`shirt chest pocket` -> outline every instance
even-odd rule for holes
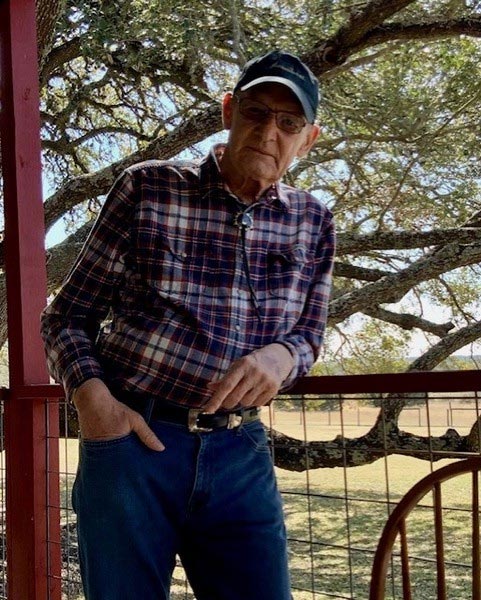
[[[173,236],[162,236],[158,235],[154,242],[151,237],[146,243],[140,239],[136,246],[136,267],[137,271],[150,287],[155,288],[160,294],[170,297],[186,298],[192,295],[197,296],[206,288],[215,287],[218,283],[219,275],[217,266],[219,259],[216,246],[207,240],[195,241]]]
[[[313,259],[306,247],[300,244],[284,247],[269,251],[267,259],[267,288],[270,296],[283,299],[287,301],[302,301],[306,294],[312,277]]]

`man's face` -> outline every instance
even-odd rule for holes
[[[270,113],[268,117],[260,121],[250,119],[240,113],[238,101],[231,94],[226,94],[223,105],[224,128],[229,129],[228,148],[230,163],[237,171],[237,175],[269,184],[279,180],[284,174],[295,157],[305,156],[318,136],[319,128],[308,123],[297,133],[289,133],[278,127],[274,113]],[[262,103],[274,111],[285,111],[305,120],[301,105],[294,94],[286,86],[279,84],[261,84],[238,94],[240,98],[248,98]]]

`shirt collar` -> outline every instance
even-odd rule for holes
[[[231,193],[222,179],[220,172],[219,160],[225,148],[225,144],[216,144],[211,147],[209,154],[200,162],[200,187],[201,197],[215,193],[224,192]],[[280,182],[276,182],[263,193],[258,202],[269,204],[283,210],[288,210],[290,206],[290,201],[288,196],[284,190],[284,186]]]

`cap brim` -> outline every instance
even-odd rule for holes
[[[263,83],[278,83],[286,86],[294,93],[300,102],[307,120],[312,124],[315,120],[315,114],[303,90],[293,82],[285,78],[276,76],[265,76],[253,80],[246,84],[240,87],[241,92]]]

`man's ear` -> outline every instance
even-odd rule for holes
[[[316,141],[319,135],[320,131],[320,127],[316,124],[312,124],[309,129],[305,135],[305,139],[303,143],[297,152],[297,157],[301,158],[302,157],[306,156]]]
[[[222,118],[224,129],[229,130],[231,127],[232,122],[233,106],[234,102],[232,93],[228,91],[224,96],[222,103]]]

